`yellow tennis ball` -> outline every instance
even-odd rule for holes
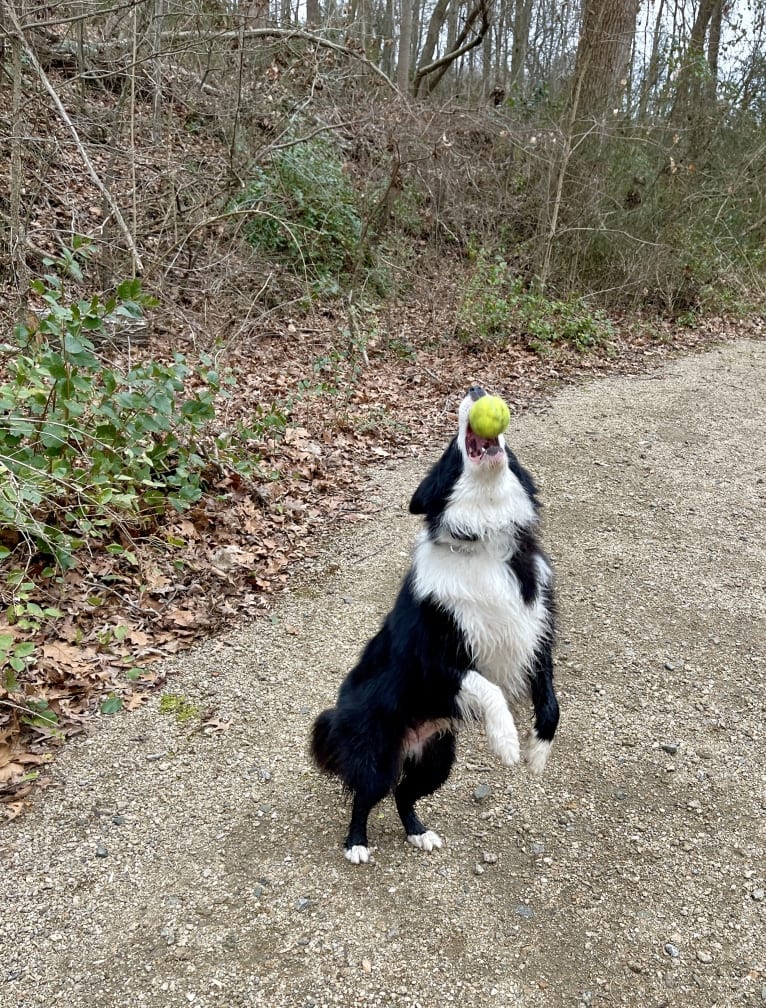
[[[506,430],[510,421],[510,412],[508,406],[500,397],[491,395],[483,395],[472,406],[469,412],[469,419],[470,427],[477,436],[487,439],[492,439],[497,437]]]

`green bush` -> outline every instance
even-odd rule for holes
[[[358,256],[362,227],[358,211],[356,194],[345,173],[342,162],[329,144],[319,139],[297,143],[277,152],[268,165],[255,169],[246,191],[237,201],[237,207],[254,211],[246,229],[248,240],[259,253],[288,267],[301,277],[323,282],[322,287],[338,281]]]
[[[0,346],[6,379],[0,385],[0,556],[21,541],[31,549],[52,554],[58,563],[67,567],[79,540],[104,534],[112,526],[128,519],[143,521],[162,512],[166,501],[180,510],[199,499],[206,462],[198,448],[200,436],[214,416],[214,401],[224,382],[209,358],[194,368],[177,352],[170,363],[148,361],[124,368],[101,358],[92,339],[108,334],[111,324],[140,317],[152,300],[142,293],[139,280],[124,281],[111,299],[66,300],[61,276],[53,271],[32,286],[45,307],[35,332],[25,325],[18,326],[11,341]],[[79,267],[71,252],[57,264],[71,275]]]
[[[457,336],[467,342],[478,341],[482,342],[506,339],[519,308],[520,288],[519,283],[512,275],[507,264],[499,255],[492,256],[484,249],[470,252],[474,265],[457,315]]]
[[[556,344],[566,344],[578,350],[584,350],[605,342],[614,334],[611,324],[602,312],[589,309],[583,300],[574,296],[565,301],[552,299],[526,288],[500,255],[491,256],[484,248],[474,253],[474,266],[458,311],[457,336],[465,342],[507,342],[516,334],[526,339],[527,345],[536,352],[543,353]]]

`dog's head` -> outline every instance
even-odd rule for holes
[[[470,426],[469,417],[470,410],[476,401],[487,394],[485,390],[479,386],[472,386],[460,404],[458,415],[459,419],[458,446],[467,464],[484,469],[491,469],[506,464],[505,449],[505,440],[502,434],[494,438],[483,438],[476,434]]]
[[[472,405],[487,392],[482,388],[474,385],[461,401],[458,412],[458,431],[441,457],[415,491],[410,503],[410,512],[425,516],[433,538],[440,539],[446,533],[449,539],[481,539],[490,529],[503,528],[511,524],[524,525],[534,520],[537,507],[536,488],[529,473],[521,466],[502,434],[493,439],[481,438],[470,428],[469,415]]]

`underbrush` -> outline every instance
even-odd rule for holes
[[[477,343],[503,344],[520,339],[535,353],[544,354],[559,345],[566,345],[578,351],[584,351],[607,343],[614,335],[612,324],[603,312],[589,308],[583,298],[572,296],[565,300],[553,299],[526,287],[500,254],[493,255],[483,248],[472,254],[473,266],[457,313],[456,334],[466,344]]]
[[[362,225],[357,206],[358,196],[346,175],[339,154],[328,142],[315,139],[293,143],[278,151],[262,166],[253,166],[245,192],[235,201],[236,208],[250,211],[245,233],[249,242],[260,255],[290,270],[308,283],[315,294],[337,294],[342,290],[344,273],[350,270],[359,257]]]
[[[64,597],[72,568],[99,570],[86,604],[95,612],[102,604],[102,586],[112,589],[125,578],[119,567],[138,568],[133,539],[153,534],[170,514],[182,514],[198,502],[214,480],[248,478],[258,474],[258,454],[246,455],[243,446],[283,433],[288,417],[277,408],[262,409],[249,426],[240,423],[224,431],[215,411],[234,379],[207,354],[193,360],[176,351],[169,360],[134,359],[123,331],[120,352],[104,350],[127,325],[135,325],[154,304],[136,279],[120,283],[112,296],[83,298],[68,295],[71,284],[83,289],[82,263],[87,259],[87,247],[78,244],[48,265],[49,271],[32,285],[37,308],[0,348],[0,560],[3,564],[0,594],[7,606],[0,614],[0,702],[21,712],[27,724],[52,732],[56,716],[45,700],[26,689],[21,677],[37,660],[41,632],[65,616],[63,603],[47,604],[41,599]],[[122,643],[120,628],[105,628],[96,634],[99,647]],[[78,641],[83,629],[71,625],[69,640]],[[108,556],[116,566],[94,561],[94,556]]]

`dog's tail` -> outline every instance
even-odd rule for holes
[[[338,758],[338,753],[334,738],[334,733],[336,714],[335,707],[323,711],[316,719],[314,723],[311,740],[311,750],[312,756],[319,770],[329,775],[339,775],[341,771]]]

